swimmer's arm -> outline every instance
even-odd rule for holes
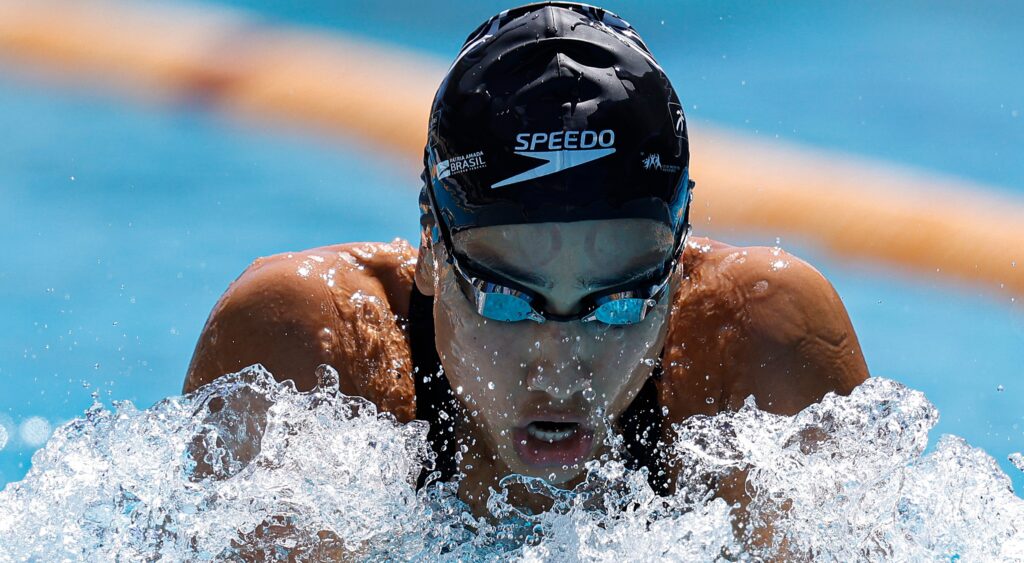
[[[256,260],[233,282],[214,307],[201,333],[184,382],[183,391],[190,392],[224,374],[236,372],[249,365],[260,363],[280,381],[291,379],[301,391],[315,387],[315,368],[321,364],[332,364],[338,360],[332,349],[332,337],[322,329],[337,325],[336,313],[329,298],[314,280],[302,277],[296,271],[295,264],[285,256],[273,256]]]
[[[778,414],[791,415],[820,400],[826,393],[848,394],[869,376],[866,362],[845,306],[828,280],[808,263],[777,249],[751,249],[749,267],[736,279],[744,300],[745,337],[735,346],[737,366],[744,374],[734,379],[726,392],[728,406],[733,409],[739,408],[748,395],[753,395],[761,409]],[[756,285],[763,281],[767,287]]]

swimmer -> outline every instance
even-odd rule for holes
[[[830,392],[849,394],[869,373],[846,309],[828,281],[810,265],[777,248],[733,246],[689,233],[692,189],[686,119],[674,88],[634,28],[610,12],[581,4],[555,2],[518,7],[492,17],[469,36],[438,90],[430,111],[420,198],[421,232],[418,251],[405,242],[341,244],[257,259],[228,289],[216,304],[199,339],[184,385],[186,392],[257,362],[304,391],[316,386],[315,368],[326,363],[339,370],[341,392],[366,398],[401,421],[427,420],[441,480],[462,476],[457,494],[478,514],[485,514],[490,489],[512,472],[541,478],[568,489],[585,477],[584,463],[606,454],[608,433],[622,435],[628,464],[648,468],[652,487],[665,494],[675,489],[678,468],[664,466],[659,453],[670,449],[673,423],[740,407],[751,394],[763,410],[792,416]],[[742,478],[717,485],[720,496],[742,504]],[[546,501],[523,490],[509,499],[529,509],[544,510]]]

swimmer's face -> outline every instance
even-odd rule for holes
[[[513,472],[546,478],[561,484],[582,472],[584,462],[595,457],[607,434],[607,419],[614,420],[627,408],[652,370],[651,361],[659,357],[662,348],[671,293],[664,295],[644,320],[634,325],[612,326],[596,322],[501,322],[480,317],[460,289],[453,268],[444,262],[443,250],[438,244],[434,271],[436,344],[447,376],[488,445]],[[496,274],[492,281],[511,280],[542,295],[548,312],[565,315],[577,313],[588,295],[633,281],[647,280],[661,269],[672,252],[672,230],[655,221],[638,219],[482,227],[456,234],[454,246],[477,272]]]

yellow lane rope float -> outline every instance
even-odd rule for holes
[[[87,77],[149,95],[202,98],[214,106],[259,119],[280,119],[364,139],[392,149],[413,171],[422,154],[428,106],[445,68],[443,63],[416,53],[306,29],[277,26],[233,10],[185,5],[99,0],[4,0],[0,5],[0,60],[43,65],[78,80]],[[699,180],[693,215],[696,228],[720,232],[731,229],[756,230],[809,239],[840,256],[880,261],[899,268],[972,282],[1015,295],[1024,295],[1024,202],[974,183],[727,131],[700,121],[691,123],[692,176]]]

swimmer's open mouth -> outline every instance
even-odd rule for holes
[[[576,434],[580,428],[580,424],[571,422],[539,421],[534,421],[527,425],[526,430],[528,435],[533,438],[549,443],[553,443],[567,439]]]
[[[543,420],[535,420],[514,430],[514,447],[520,458],[528,465],[540,467],[580,464],[591,452],[594,441],[594,431],[580,422]]]

